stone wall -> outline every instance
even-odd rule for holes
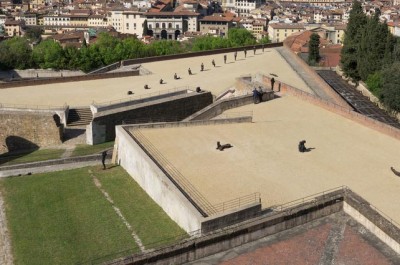
[[[181,95],[176,95],[159,99],[149,102],[145,102],[130,106],[95,113],[92,121],[87,127],[87,144],[96,144],[108,141],[114,140],[115,136],[115,126],[123,124],[127,121],[130,123],[142,123],[160,121],[180,121],[198,111],[211,104],[213,99],[211,92],[194,93],[194,92]]]
[[[2,153],[27,149],[34,149],[42,147],[61,144],[62,142],[63,125],[57,126],[54,117],[56,111],[22,110],[0,110],[0,153]]]

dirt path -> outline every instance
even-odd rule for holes
[[[11,248],[11,242],[9,234],[7,227],[7,224],[5,212],[5,205],[1,192],[0,193],[0,264],[5,265],[12,265],[13,263],[13,258]]]

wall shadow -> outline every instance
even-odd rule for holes
[[[3,143],[3,146],[9,151],[3,154],[0,154],[0,165],[11,161],[31,153],[39,149],[39,146],[32,142],[24,138],[17,136],[8,136],[5,141],[5,146]]]

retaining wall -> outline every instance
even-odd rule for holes
[[[145,152],[132,137],[122,126],[117,126],[116,130],[118,154],[118,162],[130,175],[163,210],[181,227],[187,232],[195,231],[201,228],[201,221],[203,217],[199,212],[174,184],[169,179],[164,173]]]
[[[101,79],[113,78],[117,78],[131,76],[139,76],[139,70],[134,70],[130,71],[120,72],[105,73],[101,73],[88,75],[74,76],[70,76],[50,78],[41,78],[26,80],[8,82],[4,83],[0,83],[0,89],[10,88],[14,87],[31,86],[33,87],[38,85],[42,85],[58,83],[74,82],[81,81],[85,81]]]
[[[145,102],[129,106],[96,113],[91,123],[87,126],[86,135],[88,144],[96,144],[108,141],[114,140],[115,136],[115,125],[121,125],[126,119],[133,123],[141,123],[157,121],[179,121],[211,104],[213,99],[211,92],[194,93],[194,92],[181,95],[174,95],[149,102]]]
[[[227,250],[292,228],[332,214],[341,211],[343,204],[343,195],[339,195],[330,197],[288,209],[280,213],[273,213],[269,216],[256,218],[247,222],[205,235],[199,238],[180,243],[173,246],[164,248],[147,254],[130,256],[121,261],[117,261],[109,264],[128,264],[132,265],[153,264],[183,264]]]
[[[158,61],[180,59],[187,58],[217,54],[220,54],[234,52],[236,51],[241,52],[246,48],[248,52],[252,52],[254,46],[259,50],[264,46],[265,49],[279,47],[283,46],[283,43],[272,43],[263,45],[262,44],[245,46],[233,48],[218,49],[214,50],[195,52],[191,52],[179,54],[160,56],[135,59],[123,60],[120,65],[130,65],[139,64]]]
[[[4,109],[0,111],[0,153],[20,150],[35,149],[42,147],[54,145],[58,145],[62,143],[63,128],[62,124],[57,125],[53,116],[57,115],[55,110],[4,110]]]

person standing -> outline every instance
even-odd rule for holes
[[[106,168],[105,162],[107,155],[107,150],[106,150],[102,152],[102,160],[103,170],[107,169]]]

